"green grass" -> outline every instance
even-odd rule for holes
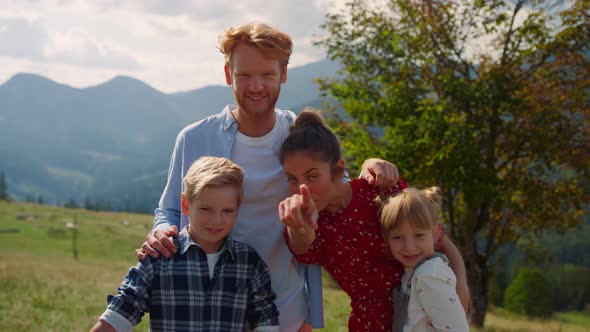
[[[347,326],[348,318],[351,310],[350,305],[350,298],[341,290],[337,284],[326,271],[322,271],[323,281],[324,309],[325,329],[323,330],[333,332],[348,331]]]
[[[87,331],[95,323],[97,318],[105,307],[107,294],[114,292],[120,280],[127,270],[128,264],[96,262],[92,263],[76,261],[69,257],[59,258],[49,255],[44,257],[11,251],[7,253],[0,251],[0,331]],[[147,325],[144,321],[136,331],[147,331]]]
[[[569,323],[577,325],[587,327],[590,331],[590,312],[565,312],[563,313],[557,313],[554,315],[560,322]]]
[[[478,330],[474,329],[473,331],[486,332],[526,332],[586,332],[590,331],[590,312],[579,312],[557,313],[552,317],[544,318],[531,318],[509,312],[501,308],[493,308],[486,317],[485,328]],[[562,317],[568,317],[566,320]]]
[[[107,295],[114,293],[130,266],[135,264],[134,250],[142,243],[152,224],[152,216],[138,214],[95,212],[78,209],[69,209],[24,203],[12,203],[0,202],[0,331],[88,331],[105,308]],[[573,332],[590,331],[590,315],[586,313],[558,313],[551,319],[530,319],[495,309],[486,316],[486,328],[479,331],[548,331]],[[341,291],[328,274],[324,273],[325,331],[347,331],[347,322],[350,309],[349,298]],[[72,229],[65,226],[73,221],[74,215],[78,221],[78,260],[73,259],[72,242]],[[148,317],[133,331],[148,331]]]
[[[0,331],[88,331],[105,307],[107,294],[114,292],[131,265],[135,264],[134,249],[140,246],[151,226],[152,217],[145,215],[118,213],[105,213],[21,203],[0,202]],[[67,223],[72,223],[75,217],[78,223],[77,232],[78,261],[73,258],[72,228],[67,227]],[[147,331],[147,322],[143,322],[134,330]]]

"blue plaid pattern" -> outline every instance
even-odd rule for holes
[[[278,312],[274,303],[275,295],[272,290],[270,277],[267,266],[254,249],[228,236],[220,252],[220,256],[215,268],[213,278],[209,278],[206,253],[193,241],[184,228],[174,241],[179,249],[176,254],[169,258],[162,257],[156,260],[150,257],[130,269],[117,294],[108,296],[108,308],[127,318],[135,327],[145,312],[150,312],[150,326],[152,331],[243,331],[247,322],[251,328],[262,326],[279,326]]]

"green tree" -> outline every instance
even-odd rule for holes
[[[79,208],[79,204],[78,203],[74,198],[69,198],[64,204],[63,206],[67,208],[72,208],[74,209]]]
[[[98,210],[97,208],[97,204],[94,202],[87,196],[84,201],[83,207],[88,210]]]
[[[567,9],[563,4],[544,1],[485,1],[385,0],[376,5],[369,1],[352,1],[340,12],[329,14],[323,27],[328,34],[317,41],[342,68],[340,78],[319,80],[322,91],[337,100],[337,107],[345,109],[344,121],[331,123],[342,139],[349,163],[355,168],[368,156],[377,156],[396,162],[404,175],[414,185],[440,185],[446,198],[444,207],[450,234],[460,248],[465,258],[473,301],[470,320],[475,326],[483,326],[488,304],[488,279],[494,265],[509,253],[508,248],[520,238],[532,236],[543,229],[562,230],[581,222],[584,206],[590,199],[584,188],[588,188],[590,143],[588,120],[590,113],[590,63],[588,58],[590,31],[589,1],[574,1]]]
[[[27,193],[24,198],[24,201],[27,202],[33,203],[36,202],[35,195],[32,193]]]
[[[536,269],[523,268],[519,270],[518,274],[506,290],[505,294],[504,307],[513,312],[530,316],[547,316],[551,314],[551,290],[548,281],[540,271]]]

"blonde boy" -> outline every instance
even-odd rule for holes
[[[108,297],[108,307],[91,331],[128,331],[139,322],[145,312],[150,312],[150,326],[152,331],[243,331],[246,325],[255,331],[279,331],[278,312],[274,303],[275,296],[271,288],[270,276],[266,265],[253,248],[233,240],[229,233],[233,227],[243,195],[242,187],[244,174],[241,168],[226,158],[214,157],[202,157],[193,164],[184,178],[184,191],[181,195],[182,213],[188,216],[189,224],[173,239],[177,250],[170,258],[148,259],[140,262],[132,268],[119,288],[117,295]]]

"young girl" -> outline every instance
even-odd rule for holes
[[[349,331],[387,331],[391,328],[393,311],[391,295],[392,289],[398,285],[403,274],[403,267],[399,262],[388,260],[378,217],[379,206],[374,200],[380,193],[364,179],[343,182],[345,170],[340,145],[336,137],[325,125],[317,112],[305,110],[298,116],[281,148],[280,158],[293,195],[280,203],[279,214],[285,226],[285,236],[287,243],[297,260],[310,264],[319,264],[327,270],[350,297],[352,310],[349,319]],[[444,251],[462,263],[458,249],[445,240]],[[390,189],[389,193],[396,192],[408,186],[401,179],[395,188]]]
[[[420,190],[413,188],[405,188],[401,192],[387,198],[383,201],[380,213],[380,219],[382,227],[382,233],[391,255],[405,266],[405,272],[400,285],[393,291],[394,309],[393,332],[448,331],[469,331],[467,320],[456,291],[456,277],[451,269],[445,256],[434,251],[434,239],[437,235],[440,218],[440,190],[437,186],[424,190]]]

